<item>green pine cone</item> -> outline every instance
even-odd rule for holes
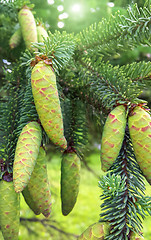
[[[19,29],[15,31],[13,35],[11,37],[9,41],[9,45],[11,49],[12,49],[16,47],[20,44],[22,37],[21,29],[19,27]]]
[[[74,151],[72,152],[68,152],[66,151],[63,155],[61,167],[61,194],[62,208],[62,212],[65,216],[69,214],[72,210],[76,202],[79,190],[80,176],[80,160],[76,153]]]
[[[19,136],[16,148],[14,161],[13,168],[13,179],[15,191],[19,193],[20,192],[25,188],[29,180],[37,159],[42,138],[42,133],[40,125],[36,122],[32,121],[34,122],[29,122],[22,130],[20,136]]]
[[[135,107],[132,113],[129,117],[128,119],[128,123],[130,135],[132,142],[136,159],[144,175],[149,183],[151,184],[151,118],[150,114],[145,111],[145,110],[138,106],[136,107]]]
[[[46,38],[47,40],[48,35],[46,30],[45,29],[42,25],[38,25],[37,28],[37,30],[38,42],[42,42],[45,40],[42,38]]]
[[[49,182],[47,175],[46,160],[46,154],[43,148],[41,146],[39,152],[39,153],[34,170],[33,171],[29,182],[25,190],[28,191],[33,202],[34,200],[35,204],[35,207],[38,211],[39,212],[35,214],[39,214],[42,213],[45,217],[49,217],[49,216],[51,212],[51,196]],[[27,203],[31,209],[35,211],[35,209],[34,209]]]
[[[19,227],[20,221],[20,198],[19,194],[16,193],[14,189],[13,182],[7,182],[3,180],[1,180],[0,183],[0,225],[4,240],[18,240]]]
[[[27,49],[32,50],[31,46],[33,42],[34,43],[37,42],[37,32],[35,20],[33,15],[29,8],[26,6],[24,6],[19,12],[18,16],[19,22],[21,29],[22,35],[25,42],[25,44],[27,48]]]
[[[89,240],[89,239],[93,240],[97,239],[96,240],[98,239],[103,240],[108,233],[109,235],[109,224],[105,222],[99,222],[95,223],[87,228],[78,238],[78,240]]]
[[[67,146],[66,140],[64,136],[63,124],[63,120],[62,115],[58,93],[56,82],[56,77],[52,69],[49,65],[47,65],[42,61],[41,61],[37,64],[36,64],[32,71],[31,80],[32,90],[35,104],[41,123],[43,126],[48,136],[53,143],[65,149]]]
[[[108,116],[104,126],[102,137],[101,146],[101,159],[102,169],[103,171],[107,171],[112,165],[118,156],[119,153],[122,146],[123,141],[125,133],[126,121],[126,114],[125,107],[122,105],[120,105],[113,109]]]
[[[29,207],[35,214],[35,215],[39,215],[41,212],[39,208],[37,207],[36,203],[33,199],[28,189],[28,187],[27,185],[23,191],[22,190],[22,194],[23,196],[25,201]]]

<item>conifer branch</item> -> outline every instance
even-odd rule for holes
[[[15,67],[11,73],[5,73],[6,75],[6,90],[7,88],[6,95],[1,99],[0,108],[1,116],[0,127],[1,135],[2,137],[0,143],[0,159],[2,159],[1,172],[1,176],[7,172],[12,172],[12,165],[13,163],[15,150],[18,136],[17,137],[16,131],[18,124],[20,116],[18,112],[20,108],[22,95],[21,89],[21,85],[20,80],[21,80],[21,76],[18,72],[18,67],[19,66]]]
[[[65,67],[66,64],[68,63],[72,56],[74,52],[75,46],[75,42],[73,34],[67,34],[65,31],[61,33],[59,31],[55,31],[55,32],[53,35],[50,31],[49,33],[49,37],[46,39],[44,39],[44,43],[36,43],[32,45],[37,48],[38,48],[39,52],[35,52],[35,54],[40,56],[43,55],[47,56],[48,59],[51,60],[52,65],[54,70],[58,73],[59,70]],[[47,61],[46,59],[46,63],[47,65]]]
[[[86,116],[85,107],[82,102],[73,95],[69,97],[71,98],[66,98],[64,101],[64,107],[63,105],[64,113],[65,132],[65,135],[69,145],[75,147],[76,150],[79,150],[85,146],[87,142],[87,130],[86,121],[87,123]],[[79,107],[80,105],[80,109]]]
[[[78,74],[76,73],[72,80],[67,78],[65,82],[64,81],[60,82],[62,86],[66,86],[70,92],[75,92],[76,96],[84,100],[85,103],[88,102],[94,106],[95,108],[100,110],[104,108],[108,110],[111,109],[119,103],[127,103],[135,101],[142,91],[142,85],[136,82],[131,80],[129,76],[126,75],[126,70],[121,67],[117,66],[113,66],[107,62],[107,63],[100,61],[103,59],[98,59],[95,63],[93,58],[90,62],[90,59],[84,59],[84,61],[81,60],[81,65],[77,67],[79,70]],[[72,89],[72,85],[74,86]]]
[[[89,49],[93,49],[93,54],[97,52],[103,55],[110,55],[119,52],[124,51],[127,49],[131,49],[138,44],[144,44],[150,46],[150,28],[151,20],[150,16],[151,14],[150,9],[146,7],[146,2],[144,6],[145,7],[138,9],[137,3],[127,9],[128,16],[122,16],[119,12],[114,15],[116,16],[111,16],[109,20],[103,19],[98,25],[94,24],[82,32],[77,36],[77,43],[78,54],[80,55],[81,51],[84,55],[84,52],[89,50]],[[89,52],[90,55],[90,50]]]
[[[53,220],[49,221],[51,220],[45,219],[31,218],[27,218],[21,217],[20,220],[22,224],[28,228],[27,224],[28,222],[31,223],[37,223],[37,222],[42,224],[44,227],[48,229],[49,228],[54,230],[61,234],[65,235],[65,236],[77,238],[79,236],[71,233],[69,233],[56,226],[57,224],[57,222]],[[30,232],[30,229],[29,230]]]
[[[149,83],[151,79],[151,64],[150,60],[149,62],[142,61],[144,62],[140,61],[142,62],[134,62],[131,64],[124,65],[120,67],[121,70],[126,73],[126,77],[130,78],[132,80],[130,81],[137,82],[137,81],[140,83],[138,83],[141,88],[144,88],[145,86],[145,84],[149,84]]]
[[[102,209],[101,215],[101,221],[108,221],[111,227],[110,234],[104,239],[109,240],[129,240],[131,236],[132,232],[136,232],[140,235],[142,228],[142,219],[145,219],[146,214],[151,215],[150,207],[147,211],[146,206],[150,204],[151,198],[145,196],[144,189],[145,191],[145,185],[143,180],[142,173],[136,161],[132,146],[131,140],[130,140],[128,128],[126,128],[125,136],[121,150],[119,155],[115,163],[111,169],[111,173],[108,173],[106,177],[100,181],[100,185],[103,189],[103,194],[100,198],[105,202],[101,205]],[[140,209],[145,210],[141,212]]]

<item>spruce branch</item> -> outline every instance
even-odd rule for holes
[[[55,32],[53,35],[50,31],[49,34],[48,32],[49,36],[47,39],[44,39],[44,43],[36,43],[32,45],[35,47],[40,51],[34,53],[39,56],[45,55],[51,62],[54,69],[57,73],[59,73],[58,71],[63,68],[64,68],[71,58],[74,52],[75,46],[74,34],[67,34],[64,30],[61,34],[59,31],[55,31]]]
[[[103,191],[101,198],[104,202],[101,206],[102,208],[101,217],[101,221],[109,221],[111,229],[109,235],[104,239],[109,240],[113,240],[111,239],[118,240],[120,239],[125,240],[130,240],[132,232],[140,234],[143,227],[142,225],[142,221],[146,216],[151,214],[150,208],[146,207],[150,205],[151,198],[144,195],[145,187],[143,178],[142,173],[136,161],[129,133],[128,127],[126,127],[125,135],[122,148],[118,157],[115,163],[111,168],[109,173],[100,182],[100,187],[102,187]]]
[[[15,150],[17,139],[16,129],[18,125],[18,123],[20,116],[18,111],[20,107],[21,98],[22,98],[21,84],[20,79],[21,81],[21,76],[18,72],[18,66],[16,66],[11,73],[7,72],[5,73],[6,75],[6,91],[5,96],[1,98],[0,105],[0,111],[1,115],[0,120],[0,133],[1,137],[0,146],[0,159],[2,159],[1,174],[1,176],[5,174],[5,172],[12,172],[12,162],[13,164]]]
[[[32,93],[31,84],[31,80],[29,79],[28,78],[26,86],[22,89],[23,95],[21,101],[20,100],[21,107],[19,108],[20,112],[19,111],[20,117],[17,129],[16,130],[18,136],[19,136],[22,129],[28,122],[33,121],[38,121],[39,119],[35,106],[33,97]]]
[[[100,58],[96,61],[93,59],[87,59],[81,60],[81,65],[77,67],[79,68],[78,74],[75,74],[75,78],[70,79],[60,83],[63,84],[67,84],[66,88],[70,88],[70,91],[72,91],[72,85],[74,86],[73,88],[77,96],[81,98],[85,98],[85,102],[89,101],[94,107],[100,109],[103,107],[107,109],[112,109],[112,107],[117,105],[117,103],[126,103],[133,102],[139,96],[142,91],[141,87],[138,83],[131,80],[129,76],[126,76],[126,71],[122,71],[124,70],[118,66],[113,66],[107,62],[107,63],[103,62]]]
[[[151,16],[150,8],[147,8],[145,3],[143,8],[138,8],[137,3],[127,9],[127,16],[123,16],[118,11],[114,16],[112,15],[109,20],[103,19],[98,25],[94,24],[82,32],[77,36],[77,49],[79,56],[81,52],[84,56],[85,51],[88,51],[89,56],[95,53],[96,55],[100,54],[105,55],[109,55],[119,53],[128,49],[131,49],[138,44],[141,44],[150,46],[150,27],[151,21],[150,14]]]
[[[73,146],[78,150],[82,149],[86,144],[87,142],[87,126],[86,113],[84,104],[80,100],[76,98],[73,95],[69,97],[71,98],[65,98],[64,103],[63,110],[64,108],[64,115],[65,131],[65,135],[69,145]]]
[[[130,78],[132,82],[139,82],[134,84],[137,85],[142,89],[144,88],[151,83],[151,64],[150,60],[149,62],[142,61],[140,62],[134,62],[131,64],[124,65],[120,67],[121,70],[126,73],[126,77]]]

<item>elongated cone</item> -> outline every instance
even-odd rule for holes
[[[53,143],[65,149],[67,145],[66,140],[64,136],[63,123],[62,115],[61,111],[60,102],[58,94],[55,75],[50,66],[45,64],[42,60],[37,64],[36,64],[32,71],[31,80],[32,89],[35,105],[41,122],[48,136]]]
[[[51,196],[49,183],[47,175],[46,160],[46,154],[43,148],[41,146],[40,148],[39,154],[38,156],[34,170],[32,174],[29,182],[26,188],[27,188],[33,201],[35,202],[35,206],[37,210],[38,208],[39,213],[42,213],[45,217],[49,217],[49,216],[51,212]]]
[[[125,108],[123,105],[119,105],[121,106],[118,106],[110,112],[105,123],[102,136],[101,147],[101,159],[102,169],[103,171],[107,171],[111,166],[114,162],[118,156],[119,153],[123,142],[125,132],[126,122],[126,113]]]
[[[105,222],[99,222],[95,223],[88,227],[81,235],[81,236],[78,237],[78,240],[87,240],[92,239],[90,240],[98,239],[103,240],[105,237],[109,232],[109,224]]]
[[[41,212],[39,208],[37,207],[36,203],[32,197],[28,189],[28,187],[27,185],[23,191],[22,190],[22,194],[23,196],[25,201],[31,210],[37,215],[39,215]]]
[[[15,31],[13,35],[11,37],[9,43],[10,48],[12,49],[18,46],[21,42],[22,36],[21,30],[19,27],[19,29]]]
[[[19,194],[16,193],[14,189],[13,182],[7,182],[3,180],[1,180],[0,183],[0,225],[4,240],[18,240],[19,227],[20,219],[19,217],[20,213],[20,198]]]
[[[38,42],[42,42],[45,40],[42,38],[47,38],[48,36],[47,32],[43,26],[42,25],[38,25],[40,26],[37,26],[37,32],[38,38]]]
[[[15,191],[19,193],[20,192],[25,188],[30,178],[31,174],[33,170],[38,156],[42,138],[42,133],[40,125],[36,122],[29,122],[22,130],[17,143],[15,154],[13,169],[13,179],[15,190]]]
[[[63,155],[61,167],[61,194],[62,208],[62,212],[65,216],[69,214],[72,210],[76,202],[79,190],[80,176],[80,160],[76,153],[73,151],[74,152],[69,152],[65,151],[65,152]]]
[[[129,115],[128,122],[128,123],[130,135],[132,142],[136,159],[144,175],[150,184],[151,184],[151,118],[149,114],[145,110],[138,106],[134,108],[133,112],[130,117]]]
[[[31,46],[32,44],[33,43],[38,41],[37,38],[37,32],[35,20],[33,15],[29,8],[26,6],[24,6],[19,12],[18,16],[19,22],[21,29],[22,35],[25,42],[25,44],[27,48],[27,49],[32,50]]]

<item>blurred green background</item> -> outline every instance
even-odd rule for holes
[[[99,177],[104,173],[101,171],[99,146],[101,136],[100,138],[93,128],[89,135],[90,142],[87,147],[90,151],[86,154],[85,159],[88,166],[82,165],[80,190],[77,202],[72,212],[66,217],[62,215],[61,211],[60,188],[60,182],[61,154],[48,151],[48,174],[51,186],[52,198],[53,205],[51,218],[46,220],[41,216],[35,216],[25,203],[23,197],[21,197],[21,223],[19,240],[71,240],[76,239],[78,235],[82,233],[88,226],[99,220],[100,207],[101,203],[100,198],[101,190],[98,186]],[[45,25],[46,29],[53,33],[56,30],[78,33],[93,23],[98,23],[103,18],[107,18],[119,10],[123,14],[127,14],[125,9],[133,3],[137,2],[140,7],[144,4],[143,0],[134,1],[128,0],[116,0],[112,1],[104,0],[34,0],[30,2],[35,5],[34,9],[34,15],[37,20],[41,20]],[[4,58],[10,61],[15,60],[20,53],[20,47],[18,47],[12,51],[8,48],[8,41],[17,26],[17,17],[13,21],[9,19],[9,13],[7,17],[0,11],[0,78],[3,78],[3,67],[6,68]],[[151,59],[151,47],[137,46],[134,50],[125,52],[120,55],[115,55],[108,59],[114,65],[118,64],[121,65],[141,60],[148,61]],[[145,240],[151,240],[151,230],[150,226],[151,222],[151,218],[148,216],[144,222],[144,236]],[[142,94],[142,98],[146,99],[151,107],[151,89],[147,89]],[[151,188],[146,182],[146,193],[151,196]],[[9,20],[10,22],[8,27]]]
[[[53,204],[51,217],[47,220],[41,215],[35,216],[31,210],[27,206],[22,196],[21,197],[21,218],[20,233],[19,240],[74,240],[90,225],[98,221],[99,220],[100,206],[101,202],[100,200],[101,190],[98,186],[99,179],[97,175],[102,177],[103,173],[100,168],[100,153],[96,148],[86,159],[92,171],[96,172],[96,176],[93,172],[89,171],[83,166],[81,170],[81,178],[80,189],[77,202],[72,212],[67,216],[63,216],[61,213],[60,186],[60,173],[61,154],[56,154],[52,156],[50,153],[47,155],[48,161],[48,174],[50,182],[51,187],[52,199]],[[151,230],[150,226],[151,222],[151,217],[147,217],[144,222],[144,240],[151,240]],[[146,194],[151,196],[151,187],[146,182]]]

